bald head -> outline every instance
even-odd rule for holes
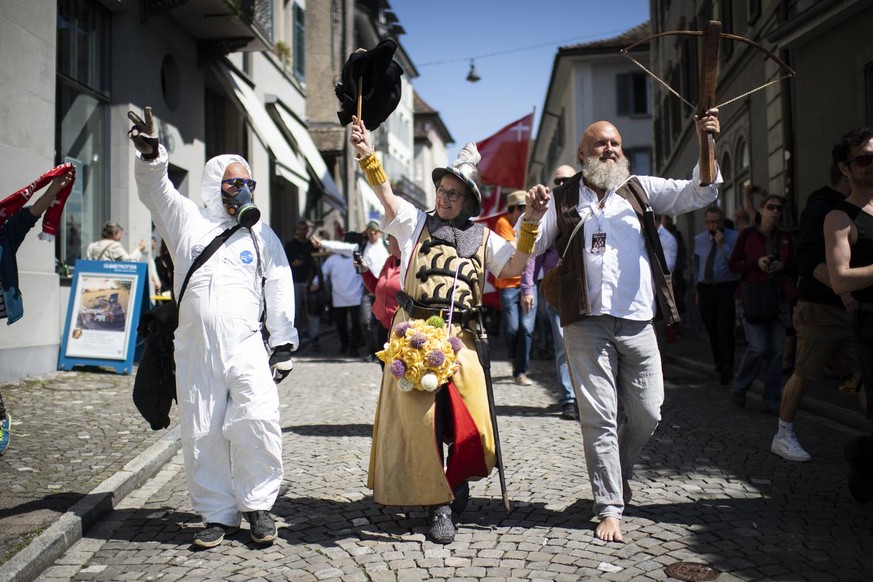
[[[606,191],[619,185],[629,176],[629,163],[622,150],[621,143],[621,137],[616,127],[607,121],[599,121],[590,125],[585,131],[579,144],[578,155],[586,185],[594,189],[598,196],[602,196]]]
[[[584,163],[585,157],[590,156],[600,158],[603,162],[610,159],[615,160],[624,156],[621,147],[621,137],[616,127],[612,124],[606,121],[598,121],[588,126],[583,134],[582,138],[579,145],[578,155],[580,162]]]

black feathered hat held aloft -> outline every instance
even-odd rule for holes
[[[357,114],[358,85],[360,81],[363,88],[361,117],[370,131],[378,128],[396,108],[401,98],[401,76],[404,70],[392,59],[398,45],[393,39],[385,39],[368,51],[360,50],[351,54],[342,69],[341,82],[336,85],[335,90],[341,107],[337,114],[342,125],[348,125],[352,120],[352,116]]]

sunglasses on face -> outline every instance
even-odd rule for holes
[[[438,186],[436,190],[436,194],[438,198],[443,198],[447,199],[451,202],[455,202],[463,196],[463,193],[455,190],[446,190],[443,186]]]
[[[252,179],[236,178],[231,178],[222,180],[222,184],[230,184],[233,189],[237,191],[241,190],[244,185],[248,187],[249,191],[254,192],[256,185],[256,181]]]
[[[765,209],[771,211],[777,211],[781,212],[782,211],[782,207],[781,205],[773,204],[767,204],[766,206],[765,204]]]
[[[517,209],[521,211],[525,210],[526,206],[525,204],[522,204],[518,205],[508,206],[507,209],[508,213],[512,213]]]
[[[556,186],[560,186],[562,185],[569,180],[569,177],[562,177],[560,178],[555,178],[554,181],[554,185]]]
[[[862,154],[848,159],[847,163],[850,164],[855,163],[859,167],[865,167],[870,166],[873,161],[873,154]]]

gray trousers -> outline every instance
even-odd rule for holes
[[[631,320],[602,315],[587,318],[564,327],[564,341],[572,379],[579,406],[585,457],[594,500],[594,513],[601,519],[608,517],[620,518],[624,510],[622,479],[630,479],[640,453],[660,422],[660,408],[665,397],[660,355],[652,322]]]

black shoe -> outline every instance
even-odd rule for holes
[[[229,526],[219,523],[211,522],[205,524],[205,528],[196,533],[194,537],[193,544],[199,547],[206,548],[211,548],[219,545],[224,540],[225,536],[229,536],[236,532],[238,528],[233,526]]]
[[[244,514],[247,520],[250,524],[250,531],[251,539],[257,543],[271,543],[277,538],[277,529],[273,520],[269,512],[264,510],[248,512]]]
[[[469,485],[468,481],[465,481],[453,490],[455,498],[450,505],[452,512],[456,514],[462,513],[468,506],[470,494]]]
[[[846,459],[850,465],[848,477],[848,486],[853,499],[860,504],[866,504],[873,501],[873,464],[870,457],[865,451],[865,445],[869,437],[861,436],[847,443],[844,450]]]
[[[443,505],[433,506],[429,509],[429,518],[430,526],[428,532],[429,539],[435,543],[442,544],[448,544],[453,543],[456,531],[451,515],[451,507],[447,504]]]
[[[561,419],[578,421],[580,417],[579,416],[578,407],[576,402],[572,401],[562,405],[562,411],[560,417]]]
[[[739,392],[732,392],[732,403],[738,407],[742,408],[746,406],[746,394]]]

